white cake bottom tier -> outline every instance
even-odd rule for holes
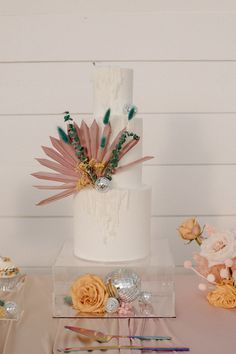
[[[74,255],[85,260],[107,262],[126,261],[130,261],[144,258],[149,255],[150,249],[150,228],[151,188],[146,186],[140,186],[139,188],[129,189],[113,189],[105,193],[100,193],[93,189],[85,189],[79,192],[74,199]]]

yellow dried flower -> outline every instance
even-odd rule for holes
[[[217,284],[215,289],[209,293],[208,292],[207,298],[209,303],[214,306],[229,309],[235,308],[236,306],[236,289],[230,281],[226,281],[221,284]]]
[[[71,295],[72,299],[73,307],[80,312],[91,313],[101,313],[105,312],[105,304],[108,298],[108,295],[106,287],[102,279],[95,275],[91,274],[87,274],[82,276],[76,280],[73,284],[71,288]]]

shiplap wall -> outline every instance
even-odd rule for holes
[[[212,224],[220,228],[236,228],[236,1],[164,0],[74,1],[70,0],[32,1],[0,1],[0,167],[0,254],[11,255],[21,266],[47,266],[51,265],[64,240],[72,236],[72,199],[64,200],[45,207],[36,207],[35,202],[43,198],[46,194],[31,187],[37,182],[29,175],[41,168],[32,158],[42,156],[40,145],[49,145],[49,135],[55,135],[57,126],[62,124],[64,110],[70,110],[78,119],[92,116],[92,81],[93,61],[98,65],[116,65],[134,69],[134,101],[144,122],[144,154],[152,154],[156,157],[143,167],[143,180],[153,187],[152,208],[152,237],[168,237],[176,263],[180,265],[188,257],[195,246],[186,247],[177,236],[176,229],[180,222],[190,216],[198,216],[201,222]]]

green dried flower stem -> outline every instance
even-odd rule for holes
[[[65,123],[66,121],[71,120],[72,121],[73,120],[70,116],[70,115],[69,111],[67,111],[65,112],[66,116],[65,114],[64,119]]]
[[[106,112],[104,116],[103,121],[104,125],[107,125],[109,123],[110,115],[110,111],[111,113],[110,107]]]
[[[139,136],[131,132],[125,131],[121,136],[115,148],[112,152],[111,156],[108,162],[107,166],[105,170],[104,177],[108,178],[110,180],[112,179],[111,175],[113,174],[115,169],[118,165],[119,161],[119,155],[122,148],[128,137],[132,137],[135,140],[139,140],[140,138]]]
[[[136,112],[136,107],[132,107],[128,114],[128,119],[129,121],[135,116]]]
[[[79,160],[84,163],[88,163],[89,160],[84,151],[84,147],[80,145],[79,137],[78,136],[74,124],[70,123],[68,126],[68,134],[70,138],[72,146],[74,147],[75,151],[76,154]],[[93,170],[91,166],[87,165],[86,168],[86,172],[89,176],[92,182],[95,183],[97,177]]]
[[[103,135],[101,139],[100,146],[103,150],[104,149],[106,145],[106,137],[104,136]]]

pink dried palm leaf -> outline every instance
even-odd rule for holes
[[[129,169],[139,164],[149,160],[153,158],[153,156],[146,156],[141,158],[124,165],[120,166],[121,167],[116,168],[115,173],[119,173],[124,171],[125,170]]]
[[[74,170],[70,168],[71,169],[62,166],[62,165],[55,162],[51,161],[47,159],[40,158],[36,158],[36,159],[40,164],[53,170],[60,173],[61,174],[68,175],[72,176],[79,177],[80,174],[79,171],[77,172]]]
[[[61,140],[57,139],[53,137],[50,137],[51,142],[54,148],[66,159],[72,163],[77,163],[78,161],[78,159],[72,146],[68,144],[67,144]]]
[[[110,122],[107,124],[106,124],[103,130],[101,138],[104,137],[106,143],[104,148],[100,146],[97,152],[96,160],[98,161],[102,161],[107,151],[107,149],[109,145],[111,133],[111,127]]]
[[[45,172],[35,172],[37,173],[32,173],[31,175],[39,179],[49,180],[53,181],[64,182],[72,182],[72,181],[76,182],[78,181],[78,177],[64,175],[62,174],[53,173]]]
[[[127,128],[125,128],[121,130],[117,135],[110,146],[106,148],[108,149],[107,150],[104,157],[103,156],[103,161],[106,162],[108,162],[111,156],[112,152],[115,148],[119,141],[122,135],[126,129]]]
[[[40,206],[45,205],[50,203],[61,199],[71,195],[75,193],[76,192],[76,188],[70,188],[72,189],[67,189],[67,190],[55,195],[53,195],[53,196],[43,200],[36,204],[38,206]]]
[[[96,121],[95,119],[89,129],[90,140],[91,146],[91,159],[96,159],[97,155],[97,153],[99,146],[99,127]]]
[[[74,149],[73,146],[67,143],[66,143],[61,139],[52,138],[53,140],[57,139],[56,140],[61,147],[63,148],[64,152],[63,156],[65,157],[69,157],[68,156],[73,159],[74,162],[78,162],[78,157],[77,157]]]
[[[120,159],[132,149],[139,141],[138,139],[136,140],[137,139],[133,139],[131,140],[125,144],[124,145],[120,152],[119,156],[119,160]]]
[[[89,159],[91,159],[91,145],[90,138],[89,129],[86,123],[85,123],[83,119],[80,127],[81,135],[81,145],[84,147],[86,154]]]
[[[55,190],[68,189],[75,188],[75,182],[68,182],[70,183],[65,183],[61,185],[57,186],[43,185],[35,185],[32,187],[34,187],[41,190]]]
[[[74,168],[75,166],[74,162],[72,163],[71,163],[55,150],[53,148],[45,147],[47,146],[42,146],[42,148],[46,155],[52,159],[56,161],[62,165],[68,168]]]

